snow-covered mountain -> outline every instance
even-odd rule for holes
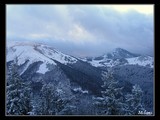
[[[10,63],[12,63],[17,57],[18,69],[19,73],[23,79],[27,81],[31,81],[38,85],[39,83],[54,82],[58,82],[58,84],[65,86],[63,89],[66,89],[74,91],[78,88],[81,88],[81,92],[85,91],[89,91],[89,93],[98,94],[100,93],[102,81],[101,80],[101,71],[103,70],[98,69],[90,64],[79,59],[63,53],[47,45],[37,43],[25,42],[14,42],[12,43],[7,45],[6,56],[7,68],[9,67]],[[68,84],[72,84],[71,86]],[[92,88],[96,88],[96,90],[94,89]],[[66,91],[68,90],[63,90]]]
[[[127,51],[127,50],[120,48],[116,48],[110,53],[108,53],[104,55],[104,57],[112,59],[114,59],[119,58],[117,59],[124,58],[130,58],[139,56],[139,54],[135,54]]]
[[[44,63],[42,64],[41,64],[38,71],[36,72],[43,73],[43,74],[48,71],[47,64],[57,65],[56,64],[54,61],[54,60],[66,65],[67,64],[73,64],[77,62],[77,59],[68,55],[64,54],[61,52],[57,50],[53,49],[53,48],[46,45],[34,43],[17,43],[13,44],[13,42],[11,46],[10,44],[8,48],[7,46],[7,59],[6,57],[7,62],[11,61],[15,59],[15,57],[18,57],[18,65],[22,65],[23,64],[27,61],[28,61],[26,65],[25,66],[25,70],[24,68],[21,74],[27,69],[29,65],[35,62],[36,62],[40,61]]]
[[[141,54],[136,54],[129,52],[128,51],[121,48],[116,48],[113,52],[105,54],[101,56],[92,58],[87,58],[81,59],[86,62],[87,62],[96,67],[111,67],[121,65],[136,65],[148,67],[153,68],[154,62],[152,61],[154,61],[153,57],[149,56],[139,55]]]
[[[69,55],[63,53],[47,45],[35,43],[27,42],[29,43],[23,42],[15,42],[7,44],[6,57],[7,70],[13,61],[17,56],[18,64],[18,71],[20,75],[24,81],[32,81],[32,88],[35,93],[37,93],[42,89],[43,84],[52,82],[57,88],[57,90],[62,92],[64,96],[72,96],[78,93],[83,94],[101,96],[101,91],[104,89],[101,87],[103,83],[102,76],[102,72],[107,72],[108,67],[113,67],[115,79],[119,81],[120,86],[124,87],[124,92],[126,93],[132,89],[132,84],[139,84],[145,92],[144,101],[148,104],[148,100],[151,104],[146,106],[150,109],[153,101],[152,98],[153,90],[152,92],[153,84],[153,64],[154,60],[153,57],[140,55],[131,53],[126,50],[119,48],[115,49],[113,52],[105,54],[101,56],[97,57],[89,57],[84,59],[73,57]]]

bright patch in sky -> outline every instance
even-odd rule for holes
[[[153,8],[154,10],[153,5],[101,5],[98,7],[104,7],[102,8],[108,7],[112,8],[118,11],[123,13],[124,12],[128,12],[130,10],[136,10],[138,12],[145,14],[153,14]]]

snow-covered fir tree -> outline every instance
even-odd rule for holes
[[[103,73],[103,78],[104,84],[101,86],[106,90],[101,92],[102,93],[102,97],[95,98],[95,100],[96,100],[94,104],[98,107],[97,113],[95,114],[100,114],[105,115],[103,114],[112,115],[123,115],[127,114],[126,111],[127,104],[125,104],[123,95],[122,90],[123,88],[118,86],[118,81],[115,80],[113,76],[113,71],[110,70],[108,73]]]
[[[61,108],[60,106],[61,110],[60,108],[58,114],[61,115],[74,115],[77,107],[75,106],[73,101],[74,101],[75,98],[71,96],[68,100],[68,97],[67,99],[63,99],[63,104],[60,104]]]
[[[66,104],[67,104],[67,100],[66,100],[62,98],[61,97],[57,91],[55,85],[52,83],[46,83],[48,84],[44,84],[40,92],[40,96],[36,98],[38,99],[36,100],[38,100],[36,104],[34,104],[34,107],[32,113],[34,115],[58,115],[60,111],[61,112],[64,109]]]
[[[30,101],[31,89],[29,83],[24,83],[24,82],[21,78],[18,72],[17,57],[16,57],[13,63],[10,64],[8,69],[7,72],[8,73],[7,76],[7,80],[6,84],[7,82],[6,91],[6,107],[7,107],[6,109],[7,115],[28,115],[28,112],[30,112],[32,108],[31,109]]]
[[[37,114],[44,115],[54,115],[58,112],[57,111],[56,107],[57,109],[56,104],[56,103],[58,99],[55,86],[50,83],[46,84],[44,84],[41,90],[39,103],[38,106],[37,110],[40,112]]]
[[[145,108],[143,107],[142,100],[143,92],[139,85],[135,84],[137,85],[134,85],[132,90],[132,94],[128,94],[125,96],[126,100],[126,104],[127,103],[129,107],[128,108],[128,114],[131,115],[137,115],[140,113],[138,112],[145,111]]]
[[[79,91],[79,92],[75,94],[75,98],[73,99],[72,100],[72,101],[74,104],[75,105],[71,104],[73,106],[72,109],[74,109],[74,114],[79,115],[95,115],[94,112],[94,107],[92,103],[93,103],[93,101],[92,96],[88,96],[88,94],[83,93]]]

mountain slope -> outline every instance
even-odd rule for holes
[[[64,96],[73,96],[75,93],[80,92],[80,94],[85,94],[90,95],[101,96],[101,91],[104,89],[101,87],[103,83],[102,78],[102,72],[108,70],[108,67],[112,67],[114,71],[114,76],[117,81],[119,81],[119,86],[125,88],[123,89],[124,95],[131,91],[133,84],[139,84],[142,88],[145,93],[143,100],[145,101],[147,110],[152,110],[153,106],[153,72],[153,57],[148,56],[144,56],[136,54],[133,54],[125,50],[119,48],[114,51],[110,53],[97,57],[93,57],[82,59],[70,56],[63,53],[46,45],[34,43],[15,43],[7,47],[7,57],[6,55],[7,68],[13,61],[17,56],[18,62],[18,70],[21,76],[24,81],[32,81],[32,88],[35,93],[39,93],[43,84],[48,83],[52,83],[56,86],[58,90],[62,92]]]
[[[115,59],[117,58],[121,59],[119,58],[130,58],[139,56],[139,54],[135,54],[127,51],[127,50],[120,48],[116,48],[112,51],[114,52],[108,53],[105,55],[104,56],[104,57],[109,58]]]
[[[145,56],[141,55],[128,52],[128,51],[121,48],[116,48],[113,52],[105,54],[101,56],[88,59],[89,58],[81,59],[86,62],[87,62],[96,67],[110,67],[125,65],[137,65],[144,66],[148,67],[153,68],[154,61],[153,57],[149,56]]]
[[[55,82],[59,83],[63,81],[63,84],[65,83],[64,81],[68,81],[70,84],[68,89],[75,89],[75,84],[78,88],[82,88],[84,90],[89,91],[89,93],[96,94],[100,94],[102,81],[101,80],[101,71],[103,70],[98,69],[95,67],[86,62],[84,62],[74,57],[65,54],[53,48],[46,45],[34,43],[17,43],[10,45],[7,49],[7,57],[6,62],[7,60],[7,66],[17,57],[19,69],[19,72],[22,78],[25,80],[34,82],[35,84],[40,82],[41,83]],[[92,88],[97,88],[95,89]]]
[[[56,65],[56,64],[53,60],[59,61],[61,63],[66,65],[67,64],[72,64],[77,62],[77,59],[68,55],[62,53],[52,48],[45,45],[34,43],[17,43],[7,48],[7,62],[11,61],[16,57],[18,57],[18,65],[22,65],[23,64],[27,61],[28,61],[26,64],[24,69],[21,74],[27,69],[29,65],[35,62],[36,62],[40,61],[44,63],[42,65],[41,63],[39,70],[37,72],[41,73],[45,74],[44,73],[48,71],[47,64],[49,64]]]

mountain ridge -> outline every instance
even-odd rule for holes
[[[117,81],[119,81],[119,86],[124,87],[124,93],[128,93],[132,89],[132,85],[139,84],[142,88],[146,94],[143,99],[147,105],[148,110],[152,109],[152,105],[153,101],[152,97],[153,95],[153,67],[147,66],[148,62],[151,63],[153,62],[153,57],[146,56],[142,56],[135,57],[135,56],[128,58],[105,58],[101,55],[102,59],[98,58],[97,59],[93,58],[84,59],[73,57],[69,55],[63,53],[47,45],[39,44],[29,44],[31,43],[26,44],[24,43],[16,45],[16,43],[8,47],[7,48],[6,60],[7,66],[6,64],[8,70],[9,65],[13,62],[15,57],[18,56],[18,70],[23,80],[32,82],[33,90],[39,92],[43,84],[52,82],[57,88],[59,90],[63,91],[65,97],[66,94],[70,95],[74,95],[78,90],[81,94],[90,95],[101,96],[101,91],[104,89],[101,87],[103,83],[102,78],[102,72],[107,72],[109,67],[112,67],[114,71],[114,75]],[[122,52],[122,50],[118,49],[119,50]],[[126,51],[123,52],[127,53]]]
[[[86,62],[87,62],[96,67],[111,67],[119,65],[137,65],[149,67],[153,68],[153,57],[145,55],[138,54],[132,53],[124,49],[120,48],[116,48],[111,52],[109,54],[109,52],[100,56],[96,57],[93,57],[81,59]]]

